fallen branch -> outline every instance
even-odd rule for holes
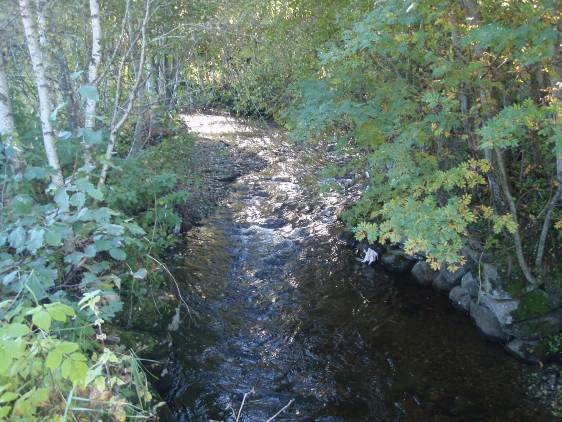
[[[269,422],[273,421],[273,420],[287,409],[291,406],[290,405],[294,402],[294,399],[291,399],[288,403],[275,414],[265,422]]]
[[[255,391],[253,387],[250,391],[244,394],[242,402],[240,407],[236,418],[236,422],[239,422],[244,405],[246,400],[249,395],[254,393]]]
[[[175,278],[171,272],[169,270],[166,265],[150,255],[146,256],[157,263],[160,267],[164,269],[166,273],[167,273],[174,283],[176,287],[181,304],[182,302],[186,308],[191,319],[193,319],[189,306],[182,296],[181,291],[177,282]]]

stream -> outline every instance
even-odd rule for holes
[[[162,393],[175,421],[266,421],[283,409],[274,421],[529,421],[552,420],[525,397],[524,365],[507,355],[500,346],[484,341],[467,316],[454,310],[447,297],[413,283],[408,277],[389,274],[377,266],[363,265],[345,240],[343,225],[335,218],[343,198],[336,193],[318,197],[308,181],[318,172],[321,164],[307,149],[294,147],[281,132],[266,125],[217,115],[196,114],[185,116],[186,124],[196,135],[252,152],[264,162],[263,169],[242,175],[231,184],[229,193],[213,213],[186,234],[185,249],[169,265],[190,308],[191,316],[183,309],[172,335],[168,363],[163,373],[166,386]]]

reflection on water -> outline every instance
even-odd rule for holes
[[[239,178],[224,206],[187,234],[185,255],[176,262],[175,274],[198,316],[184,319],[174,335],[166,396],[176,421],[235,420],[244,396],[248,393],[239,420],[263,422],[293,400],[276,421],[412,421],[549,420],[526,402],[519,381],[521,366],[497,347],[482,340],[466,317],[454,311],[446,298],[402,279],[360,264],[345,243],[337,239],[343,229],[334,217],[340,200],[335,196],[316,200],[297,182],[315,169],[305,166],[302,155],[293,156],[285,142],[271,142],[282,135],[264,126],[259,128],[225,116],[186,115],[186,125],[204,137],[223,140],[257,152],[271,164],[264,171]]]

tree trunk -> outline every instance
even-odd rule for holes
[[[119,118],[119,111],[121,107],[119,104],[119,87],[121,83],[122,71],[127,54],[126,54],[121,62],[119,74],[117,83],[118,83],[116,98],[108,144],[105,153],[105,158],[106,162],[103,164],[97,186],[101,189],[105,184],[109,169],[109,162],[112,159],[118,132],[122,126],[127,120],[132,109],[139,89],[143,73],[139,71],[123,111]],[[150,15],[150,8],[151,0],[146,0],[145,5],[145,14],[140,28],[141,36],[140,55],[138,69],[144,68],[146,48],[146,28]]]
[[[97,86],[98,71],[102,56],[101,43],[102,31],[99,13],[99,5],[97,0],[89,0],[92,35],[92,41],[91,54],[88,72],[88,83],[92,86]],[[85,128],[91,130],[95,130],[96,100],[87,97],[85,105]],[[93,167],[94,165],[90,144],[83,140],[84,154],[84,158],[85,164],[89,167]]]
[[[488,183],[494,203],[497,209],[502,203],[501,194],[506,198],[508,208],[516,226],[513,236],[513,241],[519,266],[529,284],[536,285],[536,281],[528,265],[524,255],[518,216],[517,208],[509,187],[509,180],[502,152],[496,148],[492,150],[488,149],[484,150],[485,157],[489,164],[494,168],[494,154],[499,172],[500,184],[498,184],[493,174],[488,173]],[[474,0],[461,0],[467,13],[473,24],[479,25],[479,17]],[[490,102],[488,99],[490,94],[480,85],[479,90],[480,103],[484,114],[490,116],[490,111],[489,106]],[[475,50],[475,56],[478,60],[482,59],[484,51],[480,45],[476,43]]]
[[[57,48],[56,58],[59,69],[59,86],[64,100],[67,105],[66,109],[68,124],[73,131],[77,130],[79,126],[78,119],[79,106],[77,103],[70,78],[70,74],[66,57],[61,46]]]
[[[32,13],[29,0],[19,0],[20,10],[26,39],[37,87],[39,99],[39,107],[44,146],[48,163],[53,171],[52,180],[56,186],[61,187],[65,184],[59,161],[54,133],[50,118],[52,104],[46,76],[45,63],[38,39],[37,28]]]
[[[25,167],[25,163],[23,155],[16,142],[17,138],[16,128],[12,112],[9,90],[8,79],[5,70],[5,62],[3,56],[0,51],[0,136],[5,147],[8,160],[11,166],[16,172],[21,170]]]
[[[515,250],[519,265],[527,281],[534,286],[536,285],[536,281],[526,261],[523,250],[519,226],[518,214],[515,202],[512,196],[509,184],[507,170],[503,158],[502,152],[496,148],[494,151],[496,156],[500,175],[500,179],[505,197],[506,197],[510,212],[515,224],[515,230],[513,234]]]
[[[555,154],[556,169],[555,182],[557,185],[557,190],[547,205],[545,217],[537,246],[537,252],[535,260],[535,266],[540,267],[542,266],[548,233],[549,232],[553,214],[556,206],[562,199],[562,116],[560,115],[562,104],[562,83],[559,79],[560,75],[560,70],[556,64],[552,62],[551,67],[553,71],[552,73],[558,76],[551,79],[551,100],[553,104],[558,106],[558,108],[555,107],[555,113],[553,117],[553,125],[555,132]],[[556,54],[553,54],[553,60],[556,60]],[[551,46],[552,50],[556,47]]]
[[[48,81],[49,96],[52,102],[50,106],[53,110],[58,102],[57,93],[55,89],[56,76],[55,65],[51,52],[54,50],[52,44],[47,35],[48,31],[48,22],[46,13],[50,11],[47,0],[35,0],[37,19],[37,30],[39,45],[43,55],[43,62],[47,83]]]

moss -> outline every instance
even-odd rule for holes
[[[549,306],[547,297],[546,293],[541,290],[535,290],[530,292],[526,293],[520,297],[520,304],[518,308],[515,312],[516,317],[523,319],[524,318],[535,317],[540,316],[546,314],[549,310]]]
[[[506,287],[506,291],[514,298],[519,299],[526,295],[526,287],[524,282],[520,279],[516,279],[514,280],[510,280],[509,284]]]

